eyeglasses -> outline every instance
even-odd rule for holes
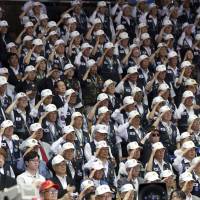
[[[45,193],[50,193],[48,194],[53,195],[58,194],[58,190],[53,189],[45,191]]]
[[[39,159],[35,160],[37,159],[31,159],[28,161],[35,162],[40,162],[40,160]]]
[[[160,135],[158,134],[153,133],[152,136],[153,137],[160,137]]]

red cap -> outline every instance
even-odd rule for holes
[[[42,191],[52,188],[54,188],[58,190],[59,189],[59,185],[55,184],[50,180],[46,180],[48,181],[45,181],[41,184],[40,189],[40,191]]]

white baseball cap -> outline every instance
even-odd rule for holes
[[[135,66],[129,67],[127,71],[127,75],[128,74],[138,73],[138,66],[136,64]]]
[[[51,90],[49,89],[45,89],[41,91],[41,95],[42,97],[53,96],[53,94]]]
[[[111,191],[109,186],[107,185],[101,185],[97,187],[95,191],[95,195],[97,196],[102,195],[106,193],[112,193],[112,191]]]
[[[133,50],[135,48],[139,48],[138,44],[134,43],[130,45],[130,49]]]
[[[174,36],[172,34],[168,34],[163,38],[167,41],[171,39],[174,39]]]
[[[192,65],[190,61],[184,61],[181,63],[181,67],[182,69],[186,67],[191,67],[191,65]]]
[[[114,48],[114,46],[112,42],[107,42],[106,44],[105,42],[104,49],[109,49]]]
[[[123,24],[119,24],[118,26],[117,24],[116,31],[122,30],[126,29],[125,28]]]
[[[113,80],[109,79],[105,81],[103,85],[104,89],[105,89],[111,85],[111,84],[115,84],[115,82]]]
[[[72,39],[73,38],[74,38],[81,35],[80,34],[78,31],[73,31],[73,33],[72,31],[70,35]]]
[[[190,91],[188,90],[184,92],[182,97],[185,99],[186,98],[190,97],[194,97],[194,94]]]
[[[110,112],[108,108],[105,106],[103,106],[99,108],[98,111],[98,115],[103,114],[109,112]]]
[[[81,49],[83,50],[87,48],[92,48],[94,47],[90,45],[90,44],[86,42],[81,45]]]
[[[139,144],[135,141],[128,143],[127,147],[127,151],[140,148],[141,150],[142,147],[138,145]]]
[[[30,138],[24,141],[24,146],[22,147],[27,148],[32,148],[36,146],[39,146],[39,144],[37,140],[32,138]]]
[[[106,7],[106,2],[104,1],[99,1],[97,4],[98,7]]]
[[[141,36],[141,40],[143,40],[143,41],[147,39],[150,39],[151,38],[149,34],[147,33],[143,33]]]
[[[148,172],[146,173],[144,178],[146,182],[152,182],[160,180],[159,175],[154,171],[150,171],[152,172]]]
[[[3,76],[0,76],[0,86],[4,85],[8,83],[7,80],[7,78]]]
[[[38,129],[42,129],[42,127],[40,123],[33,123],[32,125],[31,123],[30,130],[32,132],[34,132],[40,130]]]
[[[34,40],[33,39],[33,37],[28,35],[27,35],[23,38],[23,42],[30,41]]]
[[[49,104],[45,107],[45,111],[48,112],[53,112],[57,111],[57,107],[53,104]]]
[[[150,58],[146,55],[140,55],[139,60],[139,64],[145,59],[146,59]]]
[[[154,3],[150,3],[149,6],[150,11],[152,8],[156,7],[158,6]]]
[[[133,185],[129,183],[127,184],[122,185],[121,189],[120,187],[120,191],[121,193],[128,192],[134,190]]]
[[[1,22],[0,20],[0,27],[7,27],[8,26],[8,22],[6,20],[2,20]]]
[[[140,29],[144,27],[147,27],[147,24],[145,22],[141,22],[138,26],[139,30]]]
[[[60,39],[59,39],[55,42],[54,46],[62,45],[66,45],[65,44],[64,40]]]
[[[37,38],[38,39],[34,39],[33,41],[33,45],[39,46],[44,44],[43,43],[42,40]]]
[[[162,25],[165,26],[172,26],[173,25],[171,21],[172,20],[167,19],[163,20],[163,21]]]
[[[57,27],[57,23],[54,21],[49,21],[48,24],[49,29],[50,28]]]
[[[11,49],[12,47],[16,47],[16,44],[13,42],[11,42],[7,44],[6,47],[7,49]]]
[[[185,81],[185,86],[197,85],[198,84],[195,79],[192,79],[190,78]]]
[[[48,19],[48,16],[45,14],[41,14],[39,18],[41,20]]]
[[[165,148],[161,142],[157,142],[152,145],[153,149],[157,150],[164,149],[165,149]]]
[[[189,132],[183,132],[182,134],[181,132],[180,139],[181,140],[191,137],[189,136],[191,136]]]
[[[165,43],[161,42],[157,45],[157,48],[167,47]]]
[[[108,146],[106,141],[100,141],[96,143],[96,149],[106,148],[110,147]]]
[[[49,36],[58,35],[57,31],[51,31],[49,34]]]
[[[75,0],[72,2],[71,3],[72,6],[79,5],[82,3],[78,0]]]
[[[95,134],[96,132],[108,134],[108,126],[106,125],[101,124],[97,124],[95,127],[94,132],[95,130]]]
[[[75,131],[73,126],[69,125],[68,126],[64,126],[63,129],[63,133],[66,134],[71,133]]]
[[[159,111],[160,114],[164,113],[168,111],[172,111],[171,110],[167,105],[163,106],[162,106]]]
[[[74,144],[71,143],[71,142],[67,142],[63,144],[62,147],[62,152],[64,152],[66,150],[71,149],[75,149]]]
[[[27,95],[25,93],[21,92],[17,93],[17,94],[15,98],[17,99],[25,97],[27,97]]]
[[[137,166],[140,165],[137,161],[138,160],[132,159],[130,159],[126,161],[125,164],[125,168],[127,169],[128,168],[132,168]]]
[[[123,105],[130,105],[135,103],[134,98],[131,96],[128,96],[124,97],[123,101]]]
[[[62,15],[62,18],[65,19],[71,18],[71,15],[68,13],[64,13],[66,14]]]
[[[71,119],[75,119],[77,117],[82,117],[83,119],[83,115],[79,112],[73,112],[72,116],[71,114]]]
[[[38,2],[33,2],[33,6],[41,6],[41,3],[37,1]]]
[[[104,169],[103,163],[99,160],[98,160],[94,162],[93,162],[91,166],[91,169],[97,170],[101,170]]]
[[[2,67],[1,69],[0,67],[0,75],[7,74],[9,73],[7,68],[6,67]]]
[[[30,21],[29,21],[25,23],[24,28],[33,27],[35,25]]]
[[[100,93],[97,97],[97,101],[103,101],[107,99],[108,99],[108,95],[105,93]]]
[[[134,110],[130,112],[128,116],[129,119],[132,119],[136,117],[136,116],[140,116],[139,112],[135,110]]]
[[[196,147],[193,141],[187,141],[182,144],[182,148],[187,149],[191,149]]]
[[[30,65],[25,68],[25,72],[29,72],[36,71],[35,67],[31,65]]]
[[[167,178],[171,176],[174,176],[173,172],[171,170],[167,169],[168,170],[163,170],[162,174],[161,172],[161,177],[163,178]]]
[[[180,183],[185,182],[194,181],[193,177],[191,173],[187,171],[186,171],[180,175],[179,180]]]
[[[10,120],[4,120],[1,124],[1,128],[5,129],[6,128],[13,126],[14,126],[12,121]]]
[[[142,92],[141,88],[137,87],[134,87],[132,91],[132,96],[134,97],[137,92]]]
[[[166,101],[160,96],[158,96],[154,98],[152,102],[152,108],[155,104],[159,103],[164,102]]]
[[[159,91],[165,91],[170,89],[168,84],[167,83],[163,83],[159,85],[158,90]]]
[[[72,17],[70,17],[67,22],[69,23],[67,24],[77,23],[77,22],[76,18]]]
[[[173,58],[178,56],[177,52],[175,51],[170,51],[168,54],[168,59]]]
[[[185,29],[185,28],[190,26],[191,25],[187,22],[185,22],[184,24],[183,22],[182,29],[182,30]]]
[[[58,164],[59,164],[64,161],[66,160],[62,157],[64,156],[58,155],[56,155],[52,160],[52,166]]]
[[[196,34],[195,36],[195,40],[200,41],[200,34]]]
[[[93,59],[89,59],[87,62],[87,64],[86,64],[88,68],[89,68],[95,65],[96,63],[97,62]]]
[[[44,60],[46,61],[46,58],[42,56],[38,56],[36,59],[36,63],[38,63]]]
[[[159,64],[156,68],[156,71],[159,72],[167,71],[166,70],[166,66],[162,64],[160,66]]]
[[[94,25],[102,23],[100,19],[101,18],[95,18],[93,22],[93,26]]]
[[[123,32],[119,34],[119,38],[123,40],[124,39],[129,39],[128,33],[127,32]]]
[[[75,68],[73,64],[69,63],[70,64],[66,64],[64,67],[64,70],[69,70],[67,69]]]
[[[95,32],[94,35],[97,36],[104,35],[106,33],[102,30],[99,30]]]
[[[68,96],[74,93],[76,93],[75,90],[71,89],[68,89],[67,91],[66,89],[65,96]]]
[[[83,180],[83,182],[81,184],[81,191],[86,190],[91,187],[95,187],[94,182],[92,180],[88,179],[87,180]]]
[[[199,119],[199,117],[197,115],[193,114],[189,116],[188,120],[188,124],[190,124],[194,122],[194,120]]]

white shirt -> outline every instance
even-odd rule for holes
[[[3,140],[5,140],[9,148],[9,150],[11,153],[12,155],[13,151],[13,141],[3,136]]]
[[[29,185],[34,184],[37,182],[44,182],[45,180],[45,178],[37,172],[35,175],[32,175],[30,172],[26,171],[25,172],[17,176],[17,180],[16,178],[17,184],[23,185],[26,184],[31,184]]]
[[[124,93],[124,81],[121,81],[117,86],[115,90],[117,94],[118,93],[120,94]],[[131,89],[131,93],[133,89],[137,86],[136,83],[134,85],[132,82],[128,81],[128,84],[129,82]]]
[[[60,182],[63,188],[63,189],[67,189],[67,177],[66,179],[67,176],[66,175],[63,177],[56,175]]]

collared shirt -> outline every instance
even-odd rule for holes
[[[67,189],[67,175],[66,175],[63,177],[56,175],[60,182],[63,188],[63,189]]]
[[[12,155],[13,151],[13,146],[14,148],[12,138],[11,140],[4,136],[3,135],[3,140],[5,140],[9,148],[9,150],[11,153]]]
[[[37,172],[35,175],[32,175],[30,172],[26,171],[25,172],[19,175],[16,180],[17,180],[17,184],[23,185],[26,184],[33,184],[40,181],[40,182],[44,182],[45,180],[46,179]]]

